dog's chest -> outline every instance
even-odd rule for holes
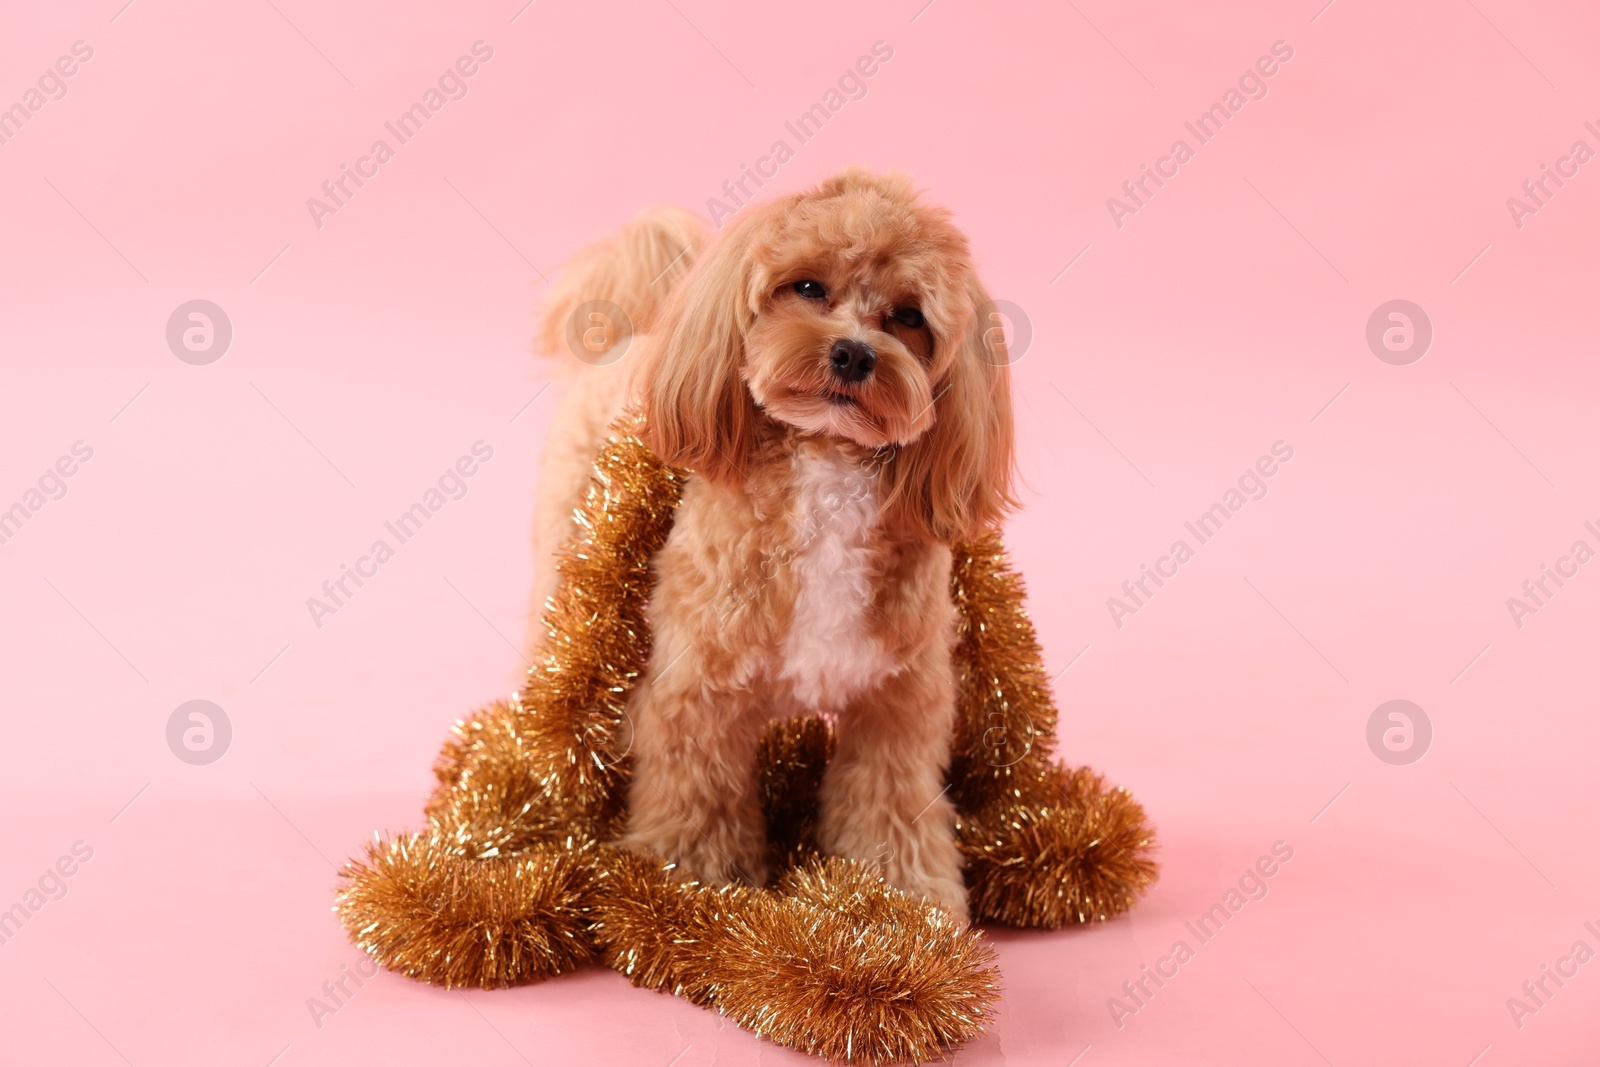
[[[843,456],[830,452],[799,457],[796,462],[796,490],[788,564],[795,582],[790,624],[782,642],[779,677],[791,684],[797,702],[820,711],[839,711],[851,698],[879,683],[896,669],[875,629],[874,589],[882,577],[884,548],[880,530],[876,479]]]

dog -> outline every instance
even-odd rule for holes
[[[818,842],[824,852],[873,864],[887,882],[968,918],[952,805],[944,785],[953,726],[951,545],[983,534],[1016,505],[1008,358],[966,241],[947,211],[925,204],[904,176],[850,169],[810,190],[748,208],[713,240],[687,211],[656,208],[573,259],[545,302],[539,347],[576,353],[543,457],[535,524],[535,613],[556,585],[553,561],[612,420],[631,407],[642,409],[645,441],[663,461],[688,472],[671,533],[653,561],[655,583],[648,610],[653,646],[648,668],[629,697],[632,771],[624,846],[675,864],[679,874],[711,884],[764,882],[766,843],[756,781],[757,744],[765,722],[811,712],[831,717],[839,740],[821,785]]]

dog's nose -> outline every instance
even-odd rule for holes
[[[876,352],[865,343],[851,339],[842,339],[835,342],[830,351],[830,360],[835,377],[847,383],[857,383],[868,377],[875,367],[877,360]]]

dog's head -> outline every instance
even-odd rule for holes
[[[999,330],[976,318],[989,302],[973,271],[966,241],[944,211],[921,204],[905,177],[851,169],[810,191],[753,208],[709,249],[681,283],[659,324],[643,392],[648,441],[662,459],[717,481],[741,482],[764,419],[850,442],[883,455],[881,504],[887,523],[905,533],[947,542],[976,536],[1012,505],[1012,427],[1006,352]]]

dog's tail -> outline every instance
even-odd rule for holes
[[[536,341],[538,350],[550,356],[568,351],[590,362],[629,333],[648,333],[668,297],[707,243],[706,227],[697,216],[681,208],[660,206],[646,209],[614,233],[585,248],[572,257],[542,303]],[[612,308],[620,309],[623,317],[619,323]]]

